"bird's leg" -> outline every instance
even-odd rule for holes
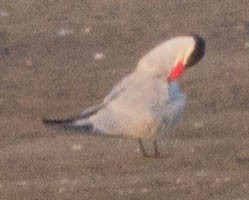
[[[154,147],[154,151],[155,155],[154,153],[155,157],[160,157],[160,155],[157,142],[155,139],[153,143]]]
[[[149,156],[145,150],[145,148],[144,147],[141,139],[139,139],[139,143],[140,151],[143,155],[145,157],[149,157]]]

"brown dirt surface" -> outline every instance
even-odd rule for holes
[[[31,0],[0,0],[0,162],[0,199],[6,200],[63,199],[170,199],[199,200],[249,200],[249,24],[249,2],[241,0],[236,1],[158,0],[118,0],[83,0],[63,1]],[[159,147],[162,154],[160,159],[144,158],[139,154],[136,140],[129,138],[92,137],[76,134],[65,133],[60,130],[52,130],[44,127],[40,120],[44,117],[61,118],[78,114],[87,106],[100,102],[116,83],[134,69],[139,58],[158,43],[171,37],[190,33],[198,33],[206,39],[207,47],[206,57],[197,65],[187,72],[180,80],[182,88],[188,95],[188,104],[183,121],[172,131],[159,136]],[[151,150],[151,144],[147,143],[146,148]]]

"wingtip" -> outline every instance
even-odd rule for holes
[[[42,118],[42,120],[43,124],[48,125],[64,124],[72,123],[74,119],[73,118],[67,119],[54,119]]]
[[[74,131],[87,134],[95,135],[97,134],[93,133],[93,125],[92,123],[88,123],[80,125],[78,125],[72,124],[75,122],[75,118],[63,119],[54,119],[42,118],[42,123],[46,126],[48,126],[54,128],[62,128],[63,130],[70,131]]]
[[[46,125],[53,124],[55,124],[55,120],[44,118],[42,118],[42,123]]]

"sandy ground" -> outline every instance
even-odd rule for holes
[[[78,0],[70,1],[22,0],[0,0],[0,162],[0,199],[61,199],[165,199],[170,200],[182,199],[249,200],[249,194],[249,20],[249,2],[240,0],[236,1],[158,0],[137,1],[133,0]],[[181,79],[182,88],[188,95],[188,104],[183,121],[174,130],[159,137],[160,150],[163,156],[159,159],[142,158],[138,151],[137,141],[130,138],[114,138],[92,137],[48,129],[42,125],[41,118],[45,116],[54,118],[71,116],[80,112],[87,106],[100,102],[105,95],[120,79],[133,70],[139,58],[154,46],[164,40],[173,36],[197,32],[206,39],[207,51],[205,59],[197,66],[186,73]],[[146,147],[152,151],[149,141]]]

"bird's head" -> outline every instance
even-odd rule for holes
[[[152,71],[158,75],[166,77],[167,81],[172,81],[176,79],[188,68],[198,63],[205,53],[205,42],[200,36],[195,35],[191,36],[186,36],[176,37],[169,40],[161,44],[156,47],[141,59],[138,65],[138,69]]]

